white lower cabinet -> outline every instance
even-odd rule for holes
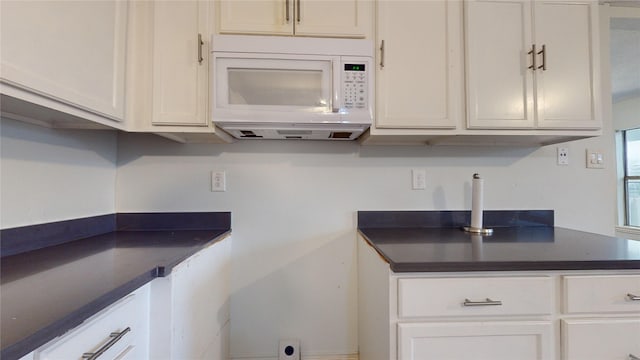
[[[640,360],[640,270],[512,271],[457,272],[393,272],[388,263],[362,238],[358,243],[358,317],[359,354],[361,360],[454,360],[461,359],[498,360],[502,359],[571,360]]]
[[[553,289],[551,276],[511,276],[415,277],[411,274],[393,274],[392,282],[397,284],[397,314],[398,318],[397,335],[397,358],[404,360],[449,359],[484,359],[489,360],[512,359],[517,355],[517,359],[553,359],[553,326],[548,317],[553,311]],[[522,317],[534,317],[536,321],[524,321]]]
[[[164,359],[211,359],[220,360],[228,358],[229,308],[229,279],[231,239],[227,238],[209,246],[177,265],[167,277],[155,279],[151,284],[151,322],[149,359],[157,360]]]
[[[631,318],[579,319],[562,320],[561,324],[563,343],[563,360],[577,359],[582,360],[635,360],[640,359],[640,315]]]
[[[87,320],[81,325],[61,337],[55,339],[36,350],[32,355],[34,360],[47,360],[52,359],[79,360],[87,358],[94,354],[105,360],[114,359],[143,359],[148,358],[149,324],[149,292],[150,286],[147,284]]]
[[[576,315],[561,321],[563,360],[577,359],[584,360],[614,360],[618,359],[631,360],[640,359],[640,275],[606,275],[589,275],[563,276],[563,287],[565,291],[564,304],[564,313]]]
[[[155,279],[88,319],[81,325],[24,356],[19,360],[85,360],[84,354],[100,352],[99,360],[187,359],[192,360],[203,359],[222,360],[228,358],[229,324],[229,278],[231,239],[228,237],[206,247],[174,267],[168,276]]]
[[[515,359],[524,360],[548,359],[552,358],[553,329],[551,321],[520,321],[486,322],[464,322],[398,323],[398,359],[409,360],[440,359],[511,360]]]

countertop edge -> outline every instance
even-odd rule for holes
[[[204,249],[229,237],[232,230],[228,230],[208,241],[193,249],[193,251],[169,263],[164,264],[160,264],[134,277],[129,281],[117,287],[85,305],[48,325],[23,339],[0,350],[0,358],[19,358],[33,351],[57,337],[61,336],[80,325],[92,316],[96,314],[119,300],[128,294],[146,284],[159,277],[164,277],[168,276],[173,268],[191,256]]]
[[[640,260],[574,260],[552,261],[494,261],[472,262],[465,261],[447,262],[430,262],[396,263],[391,259],[368,237],[363,229],[358,228],[357,232],[379,255],[389,266],[391,271],[397,274],[413,272],[447,272],[451,273],[470,272],[493,271],[499,272],[516,271],[556,271],[579,270],[636,270],[640,269]],[[582,232],[577,230],[571,230],[573,231]]]
[[[473,263],[465,262],[433,263],[434,264],[412,263],[395,264],[390,262],[390,268],[394,273],[399,274],[413,272],[445,272],[450,273],[492,271],[498,272],[519,271],[556,271],[579,270],[636,270],[640,269],[640,260],[595,260],[591,261],[520,261],[498,262]]]
[[[366,242],[386,263],[390,265],[390,267],[392,266],[393,262],[377,247],[365,233],[358,228],[357,231],[358,233]]]

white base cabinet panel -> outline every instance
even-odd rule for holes
[[[640,355],[640,270],[513,271],[394,273],[387,262],[360,236],[358,242],[358,312],[359,316],[358,333],[360,358],[368,360],[400,359],[405,360],[507,359],[566,360],[633,360]]]
[[[175,267],[169,276],[156,279],[151,283],[151,314],[150,359],[227,359],[227,351],[229,312],[229,277],[231,238],[219,241],[200,251]]]
[[[464,360],[468,359],[481,360],[523,360],[552,359],[553,339],[552,323],[548,321],[544,322],[526,321],[509,321],[505,322],[419,323],[398,323],[398,359],[407,360]]]
[[[577,359],[582,360],[634,360],[640,358],[640,315],[632,318],[566,320],[562,320],[563,354],[563,360]]]

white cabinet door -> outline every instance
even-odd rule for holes
[[[247,1],[223,0],[219,2],[218,32],[223,33],[256,34],[293,35],[294,13],[293,4],[295,0],[259,0]]]
[[[504,321],[506,322],[448,323],[398,323],[398,360],[454,360],[458,359],[463,360],[469,359],[480,360],[537,360],[553,358],[553,331],[551,322],[541,321]]]
[[[461,45],[461,2],[455,1],[380,1],[377,6],[377,45],[381,48],[378,54],[376,94],[376,128],[455,128],[455,122],[462,112],[461,107],[462,87],[461,83],[462,71],[460,67]]]
[[[128,1],[9,1],[1,1],[1,40],[1,81],[27,91],[115,120],[124,119],[125,77],[125,60]]]
[[[209,52],[207,44],[210,42],[208,29],[209,1],[156,1],[153,8],[153,90],[152,125],[187,125],[208,126],[208,66]]]
[[[540,48],[544,46],[544,57],[538,56],[538,65],[545,68],[536,70],[537,94],[537,125],[541,128],[581,128],[585,129],[601,127],[600,119],[599,96],[599,47],[597,3],[592,1],[577,2],[538,1],[534,3],[535,33],[535,42]]]
[[[549,129],[601,129],[599,81],[599,52],[597,3],[592,1],[570,0],[566,1],[544,0],[534,2],[523,0],[469,0],[466,4],[466,59],[468,127],[510,129],[528,128]]]
[[[293,35],[327,37],[342,37],[365,38],[371,25],[372,7],[372,1],[352,0],[278,0],[238,1],[224,0],[219,2],[218,32],[223,33],[274,35]]]
[[[531,29],[531,2],[527,0],[510,0],[506,1],[490,0],[472,0],[465,2],[466,44],[466,67],[468,128],[533,128],[535,124],[534,119],[534,96],[533,71],[527,68],[532,64],[532,57],[528,53],[533,45]]]
[[[578,359],[583,360],[629,360],[640,357],[640,318],[613,319],[562,320],[561,324],[563,343],[563,359],[568,360]]]
[[[365,38],[367,34],[370,23],[372,1],[352,0],[296,0],[294,9],[295,27],[295,35],[312,36]],[[289,1],[293,3],[294,0]]]

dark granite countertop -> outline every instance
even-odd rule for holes
[[[192,213],[181,215],[202,220],[200,224],[183,224],[183,229],[178,223],[182,216],[176,216],[167,222],[167,214],[137,214],[123,217],[119,213],[113,230],[108,232],[50,246],[6,256],[1,259],[0,288],[1,351],[0,358],[7,359],[18,358],[82,323],[83,321],[154,278],[168,275],[173,267],[205,247],[224,238],[230,231],[230,213]],[[20,234],[33,233],[32,229],[21,229]],[[15,231],[2,232],[10,238]],[[74,223],[64,228],[78,228]],[[154,217],[160,221],[148,221]],[[41,234],[41,229],[34,232]]]
[[[485,224],[495,230],[492,236],[472,235],[461,230],[461,226],[468,223],[468,212],[359,212],[359,232],[390,265],[393,272],[442,272],[487,271],[554,270],[640,269],[640,241],[623,239],[557,227],[553,227],[553,212],[544,211],[528,212],[485,212]]]

